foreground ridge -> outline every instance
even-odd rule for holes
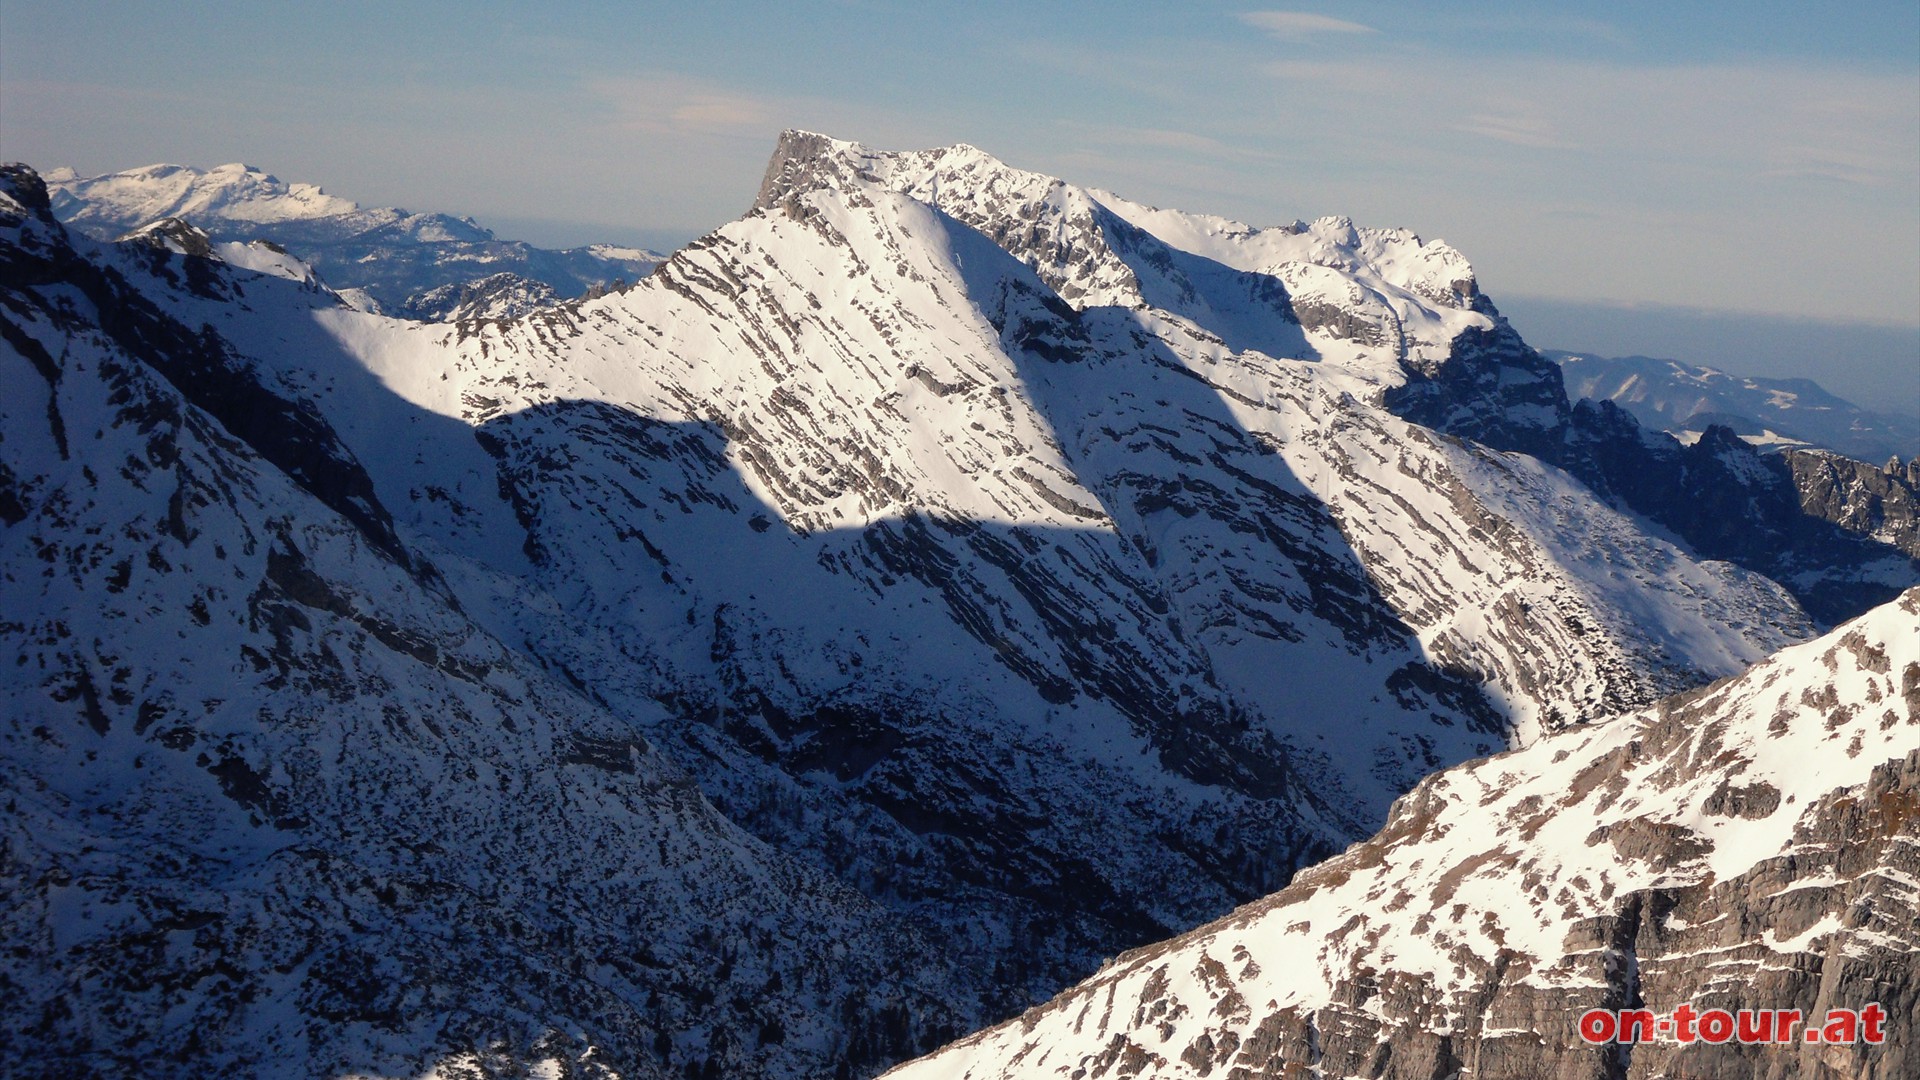
[[[1920,603],[1915,590],[1821,639],[1788,649],[1742,675],[1606,724],[1553,735],[1528,748],[1437,774],[1400,801],[1380,835],[1301,875],[1286,889],[1199,930],[1117,958],[1092,979],[1018,1018],[887,1074],[893,1080],[1066,1076],[1514,1076],[1589,1077],[1695,1075],[1888,1078],[1912,1075],[1911,1041],[1899,1033],[1920,1018]],[[1627,1049],[1586,1044],[1575,1026],[1586,1009],[1794,1009],[1811,1018],[1877,1003],[1890,1019],[1885,1044],[1714,1045],[1668,1039]]]

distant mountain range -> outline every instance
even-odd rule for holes
[[[1906,645],[1884,642],[1920,569],[1901,541],[1906,478],[1870,489],[1840,470],[1816,499],[1793,464],[1716,426],[1685,446],[1610,403],[1569,400],[1560,367],[1526,346],[1449,245],[1335,216],[1265,228],[1148,206],[1006,164],[970,145],[896,153],[797,130],[781,136],[752,209],[627,284],[561,300],[489,271],[407,294],[429,321],[380,316],[337,275],[355,251],[372,279],[416,282],[489,245],[457,218],[358,209],[248,169],[93,183],[0,167],[0,641],[18,662],[0,666],[3,930],[0,1053],[27,1075],[499,1075],[800,1078],[869,1076],[1045,1001],[1112,958],[1307,886],[1380,922],[1285,918],[1280,962],[1191,958],[1219,999],[1154,990],[1054,1044],[1091,1076],[1236,1066],[1229,1034],[1272,1075],[1336,1051],[1420,1057],[1471,1005],[1468,983],[1488,989],[1493,1029],[1562,1034],[1514,988],[1529,969],[1601,981],[1654,889],[1708,887],[1683,816],[1695,794],[1768,832],[1705,865],[1737,881],[1805,814],[1838,814],[1864,871],[1884,864],[1861,830],[1903,814],[1912,784],[1881,753],[1913,733]],[[1808,856],[1811,918],[1861,925],[1855,899]],[[1735,761],[1780,722],[1795,775]],[[1909,1001],[1920,978],[1876,953],[1863,971]],[[1405,842],[1409,861],[1331,863],[1344,848]],[[1343,1042],[1303,1013],[1328,978]],[[520,318],[476,316],[492,297],[538,301]],[[1585,851],[1653,863],[1602,878]],[[1409,1005],[1436,963],[1448,996]]]
[[[216,241],[268,241],[294,252],[360,308],[413,318],[516,317],[553,302],[642,277],[663,259],[658,253],[606,243],[555,251],[499,238],[471,218],[387,208],[365,208],[306,183],[288,183],[255,167],[234,163],[208,170],[165,164],[82,178],[69,169],[54,170],[45,177],[56,218],[97,239],[112,240],[165,218],[183,219]]]
[[[1877,465],[1894,456],[1907,460],[1920,455],[1920,417],[1867,410],[1825,391],[1814,380],[1740,377],[1711,368],[1640,356],[1606,357],[1562,351],[1545,351],[1562,366],[1571,398],[1614,401],[1645,425],[1691,440],[1713,425],[1725,427],[1759,446],[1822,448]],[[1920,401],[1899,403],[1908,412],[1920,408]]]

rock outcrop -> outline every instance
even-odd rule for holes
[[[395,314],[424,321],[449,322],[477,319],[517,319],[533,312],[559,304],[562,298],[550,285],[512,273],[502,272],[478,280],[441,286],[410,296]],[[588,293],[597,296],[604,286],[597,286]]]
[[[1920,457],[1901,465],[1896,458],[1881,468],[1826,452],[1792,450],[1784,452],[1804,513],[1832,523],[1849,532],[1876,540],[1916,558],[1920,556]]]
[[[1527,346],[1503,321],[1491,334],[1462,333],[1443,364],[1412,365],[1408,382],[1384,392],[1388,407],[1409,420],[1495,448],[1527,454],[1567,470],[1608,502],[1669,528],[1701,556],[1733,562],[1786,585],[1813,617],[1830,626],[1891,598],[1920,578],[1920,562],[1907,550],[1827,515],[1873,516],[1862,498],[1846,496],[1856,506],[1836,507],[1831,498],[1805,495],[1790,459],[1749,444],[1731,429],[1712,424],[1690,444],[1644,427],[1612,401],[1567,402],[1559,367]]]

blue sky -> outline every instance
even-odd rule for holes
[[[1636,312],[1755,312],[1810,325],[1867,326],[1878,346],[1853,345],[1805,370],[1840,391],[1920,411],[1920,4],[1893,3],[1330,4],[1298,8],[1209,3],[974,2],[406,4],[8,3],[0,9],[0,157],[97,173],[163,160],[206,166],[239,159],[365,202],[472,214],[504,234],[555,244],[607,238],[668,242],[711,229],[745,210],[777,131],[798,125],[893,148],[970,141],[1009,161],[1148,202],[1272,223],[1335,213],[1450,240],[1473,260],[1485,287],[1541,346],[1660,352],[1660,340],[1557,341],[1553,311],[1585,304],[1633,332]],[[1685,356],[1759,374],[1806,359],[1767,353],[1765,334],[1715,355],[1713,335],[1688,343]]]

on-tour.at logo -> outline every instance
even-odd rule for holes
[[[1883,1044],[1886,1039],[1886,1011],[1876,1001],[1859,1009],[1837,1008],[1828,1010],[1822,1021],[1811,1022],[1800,1009],[1718,1009],[1696,1010],[1688,1004],[1679,1005],[1669,1016],[1642,1009],[1617,1010],[1591,1009],[1582,1015],[1578,1026],[1582,1039],[1591,1044],[1665,1042],[1723,1044],[1731,1041],[1746,1044],[1796,1042],[1795,1031],[1806,1023],[1797,1040],[1807,1044]]]

